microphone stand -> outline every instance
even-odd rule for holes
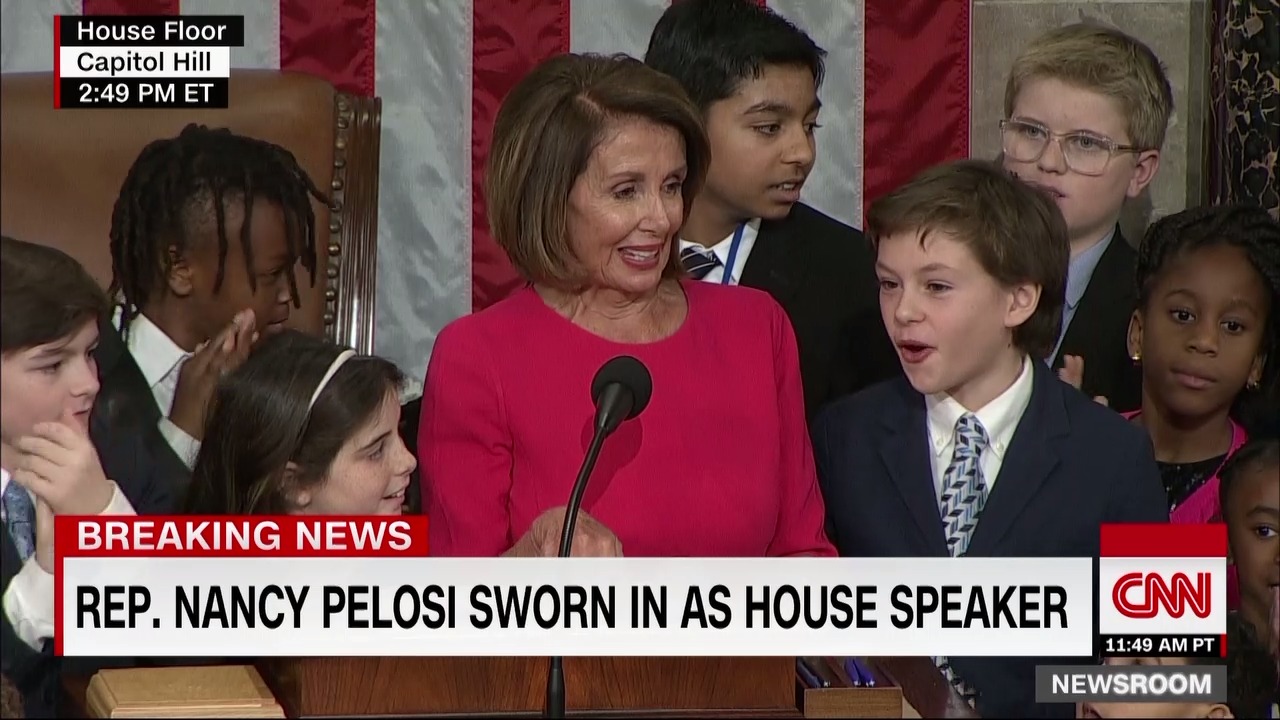
[[[559,558],[568,558],[571,554],[573,534],[584,491],[606,436],[611,429],[598,419],[594,435],[575,482],[565,514],[559,553]],[[546,718],[565,718],[565,687],[562,656],[553,656],[550,661],[550,669],[548,675],[546,697]],[[613,404],[606,401],[601,403],[602,409]],[[604,391],[606,396],[615,388]]]

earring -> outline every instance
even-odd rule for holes
[[[1140,351],[1134,351],[1130,356],[1131,360],[1135,363],[1141,362],[1141,355]]]
[[[1254,379],[1250,379],[1246,385],[1247,390],[1252,392],[1256,392],[1259,388],[1259,382]]]

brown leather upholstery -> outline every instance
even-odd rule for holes
[[[372,353],[376,262],[376,231],[381,100],[338,93],[327,82],[308,75],[270,71],[234,71],[231,77],[229,110],[53,110],[53,79],[50,73],[5,74],[0,80],[0,231],[16,238],[60,247],[77,259],[106,287],[112,277],[108,237],[113,204],[129,167],[144,145],[157,138],[176,136],[187,123],[198,122],[275,142],[292,151],[322,191],[333,199],[329,209],[316,202],[318,245],[321,255],[314,286],[309,286],[306,271],[299,272],[302,308],[293,314],[290,324]]]

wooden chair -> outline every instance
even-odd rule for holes
[[[58,247],[77,259],[106,287],[111,278],[109,231],[113,206],[129,167],[145,145],[158,138],[176,136],[187,123],[196,122],[271,141],[291,151],[330,201],[329,207],[315,202],[319,259],[314,285],[299,271],[300,308],[291,314],[289,325],[350,346],[362,353],[373,353],[377,255],[377,220],[382,100],[340,93],[324,80],[300,73],[236,70],[231,75],[229,108],[218,110],[53,109],[51,73],[17,73],[0,75],[0,232],[19,239]],[[405,441],[412,449],[416,444],[417,405],[406,411]],[[418,475],[415,470],[408,506],[415,513],[420,508]]]
[[[290,326],[325,336],[366,353],[372,352],[374,312],[381,100],[337,92],[329,83],[309,75],[271,71],[233,71],[228,110],[53,109],[51,73],[4,74],[0,79],[0,231],[7,235],[60,248],[79,260],[105,287],[112,278],[108,236],[113,205],[130,165],[144,146],[156,138],[176,136],[187,123],[197,122],[274,142],[290,150],[332,202],[327,208],[316,202],[318,261],[314,285],[303,271],[299,278],[301,308],[291,315]]]

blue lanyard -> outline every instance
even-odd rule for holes
[[[722,277],[721,282],[722,285],[730,285],[733,281],[733,270],[735,266],[736,259],[745,227],[745,223],[738,226],[734,233],[728,257]]]

